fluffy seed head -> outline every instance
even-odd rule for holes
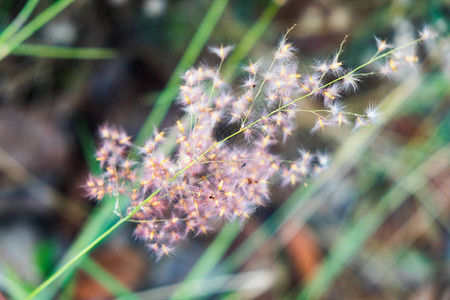
[[[306,184],[308,177],[315,176],[329,165],[329,156],[323,152],[315,153],[300,149],[297,159],[288,162],[272,152],[274,146],[283,147],[294,135],[297,126],[296,117],[298,113],[312,113],[316,120],[311,132],[325,131],[326,127],[354,124],[354,129],[377,121],[380,114],[375,105],[370,105],[363,114],[347,113],[341,99],[344,92],[356,91],[359,80],[358,74],[345,69],[339,58],[340,50],[331,61],[317,63],[310,75],[300,74],[294,54],[294,47],[284,36],[274,53],[271,63],[265,68],[260,60],[245,67],[246,77],[241,85],[226,82],[218,69],[205,66],[194,67],[186,71],[182,77],[183,81],[179,88],[178,103],[186,113],[185,117],[178,119],[170,129],[163,131],[154,130],[152,135],[146,142],[134,146],[139,150],[137,160],[129,160],[129,152],[133,144],[124,130],[105,124],[99,128],[100,144],[95,155],[103,171],[99,176],[90,175],[85,184],[86,195],[99,201],[107,195],[116,196],[118,208],[119,194],[129,198],[130,205],[126,211],[137,224],[134,235],[145,243],[157,259],[172,254],[177,243],[189,235],[207,234],[217,226],[220,220],[227,221],[238,220],[243,222],[250,217],[257,207],[267,205],[270,198],[270,188],[272,184],[291,186]],[[414,63],[418,60],[413,51],[403,55],[389,57],[381,71],[390,74],[403,64]],[[209,48],[222,62],[228,56],[233,46]],[[322,108],[313,110],[303,107],[304,99],[308,98],[317,99]],[[173,139],[176,150],[169,155],[162,146]],[[378,53],[393,46],[376,38]],[[424,30],[421,35],[427,39],[432,33]]]

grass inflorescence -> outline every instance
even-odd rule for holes
[[[270,203],[270,184],[295,186],[304,183],[308,177],[315,176],[328,166],[329,156],[321,152],[315,153],[299,148],[297,160],[289,161],[272,152],[273,146],[285,144],[297,128],[296,116],[301,113],[309,113],[315,115],[316,121],[310,132],[315,132],[331,126],[352,126],[356,129],[376,121],[381,113],[373,103],[363,112],[357,113],[346,110],[341,99],[347,93],[356,91],[362,78],[374,74],[388,76],[418,61],[413,49],[417,43],[432,36],[427,29],[418,38],[406,44],[396,47],[384,40],[376,39],[377,51],[367,62],[352,70],[346,69],[340,58],[345,40],[334,57],[326,61],[318,61],[309,72],[299,73],[295,47],[287,40],[287,34],[282,38],[269,63],[265,63],[262,59],[243,67],[244,79],[237,82],[227,82],[222,75],[222,65],[234,47],[230,46],[211,47],[211,52],[217,55],[220,62],[217,67],[202,66],[190,68],[183,74],[177,100],[188,117],[176,121],[172,127],[162,131],[154,130],[152,136],[143,144],[135,145],[124,131],[113,126],[104,125],[100,129],[101,143],[96,156],[103,170],[100,176],[91,175],[85,186],[88,196],[101,201],[106,194],[116,197],[115,213],[123,220],[136,223],[135,236],[145,242],[158,259],[173,252],[176,243],[190,235],[206,234],[223,221],[244,221],[249,218],[256,208]],[[312,110],[303,108],[302,101],[311,98],[323,104],[323,109]],[[176,140],[175,150],[169,155],[160,149],[167,141],[168,134]],[[384,60],[379,70],[362,74],[361,69],[379,60]],[[125,213],[120,210],[119,195],[125,195],[131,202]],[[216,132],[234,128],[224,139]],[[130,158],[130,149],[136,149],[139,156]]]

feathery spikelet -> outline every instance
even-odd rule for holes
[[[225,81],[218,69],[205,66],[194,67],[184,72],[177,99],[178,103],[186,113],[186,117],[176,121],[172,128],[159,132],[155,129],[152,136],[143,145],[136,145],[139,158],[135,161],[128,159],[129,151],[132,145],[131,138],[122,130],[105,124],[99,128],[101,143],[95,155],[104,173],[99,176],[90,176],[84,186],[89,197],[100,200],[107,195],[125,195],[131,200],[127,212],[131,220],[138,223],[133,235],[148,244],[148,248],[159,258],[172,253],[177,242],[189,235],[206,234],[216,226],[219,220],[229,221],[236,220],[245,221],[260,206],[268,205],[270,198],[270,185],[277,182],[287,186],[304,184],[308,177],[317,175],[329,165],[329,156],[322,152],[314,153],[300,149],[298,160],[287,162],[270,151],[273,145],[286,143],[296,129],[296,116],[298,112],[315,114],[316,122],[310,132],[325,131],[326,127],[354,124],[354,129],[376,121],[379,116],[379,110],[371,104],[363,114],[346,112],[341,98],[347,92],[356,91],[361,76],[353,70],[346,70],[339,58],[343,46],[330,62],[317,62],[311,74],[302,74],[297,70],[298,63],[294,56],[295,48],[283,37],[274,53],[272,62],[266,69],[260,60],[243,68],[247,75],[237,91],[232,90],[232,84]],[[404,56],[383,52],[394,47],[385,41],[376,38],[377,52],[372,60],[386,58],[382,73],[396,72],[398,67],[418,62],[412,51]],[[323,103],[324,108],[317,110],[303,110],[301,100],[310,97]],[[209,48],[223,62],[234,47]],[[171,156],[164,153],[160,146],[171,140],[175,141],[176,152]],[[421,34],[423,39],[432,37],[431,29],[424,29]],[[220,137],[219,130],[230,132],[224,137]],[[116,202],[116,213],[122,217],[119,206]]]

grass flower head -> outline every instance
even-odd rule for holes
[[[294,47],[284,36],[275,50],[270,64],[265,67],[261,60],[244,67],[245,79],[239,84],[228,82],[221,75],[221,65],[233,48],[229,46],[209,49],[221,59],[219,68],[204,66],[194,67],[184,72],[177,99],[186,116],[176,121],[172,127],[164,131],[154,131],[152,136],[143,144],[137,145],[138,159],[128,160],[129,152],[133,146],[130,137],[122,130],[106,125],[100,128],[100,145],[96,155],[104,172],[99,176],[90,176],[85,186],[88,196],[100,200],[107,194],[117,197],[116,213],[121,217],[118,194],[126,195],[131,203],[126,212],[127,218],[136,223],[135,236],[146,243],[157,258],[173,253],[176,244],[190,235],[195,236],[208,233],[223,221],[246,221],[258,207],[270,204],[270,186],[274,184],[289,186],[304,184],[308,177],[317,175],[328,166],[330,159],[324,152],[315,153],[300,148],[296,161],[287,161],[272,151],[274,145],[284,145],[291,137],[297,126],[296,116],[300,113],[311,113],[317,120],[310,132],[324,131],[329,126],[353,125],[355,129],[376,121],[380,114],[378,109],[371,104],[362,115],[346,111],[341,97],[350,91],[355,91],[362,77],[368,75],[360,72],[362,67],[378,60],[385,60],[385,65],[378,73],[394,72],[406,63],[417,63],[416,59],[396,54],[395,46],[376,38],[378,50],[367,64],[352,70],[345,68],[340,58],[343,44],[331,61],[318,61],[309,75],[299,72]],[[309,110],[304,108],[301,100],[313,98],[323,105],[323,109]],[[168,155],[161,147],[174,140],[175,151]],[[422,36],[431,36],[426,31]]]

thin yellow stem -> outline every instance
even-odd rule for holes
[[[272,68],[277,58],[276,55],[272,61],[260,86],[259,87],[258,91],[253,100],[248,111],[247,112],[244,119],[242,123],[242,126],[245,126],[245,122],[246,122],[251,111],[253,106],[261,92],[264,85],[267,80],[267,77],[271,71]],[[286,41],[287,37],[288,34],[295,28],[296,24],[295,24],[290,28],[289,28],[283,37],[283,41]]]

